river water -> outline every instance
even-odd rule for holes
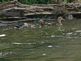
[[[48,35],[43,35],[45,34],[41,33],[37,34],[38,31],[40,31],[39,29],[37,32],[33,31],[34,32],[29,33],[31,31],[24,29],[26,30],[4,30],[6,31],[0,30],[1,34],[3,34],[3,32],[6,36],[0,38],[0,60],[3,61],[81,61],[81,57],[80,59],[81,55],[81,20],[69,20],[71,21],[67,21],[63,22],[63,27],[61,29],[63,30],[58,30],[58,26],[54,26],[54,29],[52,28],[51,27],[49,33],[47,29],[46,31],[45,29],[45,32],[47,32],[46,34],[48,33]],[[43,34],[41,37],[40,34]],[[53,33],[53,31],[55,32],[57,33]],[[26,33],[27,31],[28,33]]]

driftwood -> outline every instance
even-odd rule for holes
[[[15,17],[18,17],[14,15],[14,17],[12,16],[13,13],[15,14],[15,13],[18,13],[18,12],[20,13],[19,15],[23,14],[21,17],[23,16],[29,16],[29,15],[39,15],[39,14],[45,14],[45,15],[49,15],[49,14],[60,14],[61,13],[62,14],[63,13],[63,14],[69,13],[73,11],[74,12],[75,11],[75,12],[80,10],[81,5],[78,5],[76,8],[74,8],[75,5],[73,7],[72,4],[33,4],[33,5],[25,5],[25,4],[22,4],[16,1],[10,1],[11,2],[3,3],[3,4],[0,4],[0,9],[2,11],[2,14],[3,12],[5,13],[5,12],[7,12],[8,10],[14,10],[15,11],[10,13],[11,14],[11,16],[10,15],[8,16],[9,17],[9,16],[15,18]],[[9,13],[7,13],[8,15]],[[18,11],[21,11],[21,12]],[[80,6],[78,7],[78,6]],[[19,10],[17,11],[17,10]],[[18,16],[20,18],[20,17]],[[15,12],[15,13],[14,13]],[[5,15],[6,16],[6,15]]]

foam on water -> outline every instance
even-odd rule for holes
[[[57,48],[62,47],[60,46],[56,46],[58,45],[54,46]]]
[[[1,34],[0,37],[5,37],[7,35],[5,34]]]
[[[44,56],[46,56],[46,53],[41,54]]]
[[[12,55],[16,53],[10,52],[0,52],[0,58],[3,57],[7,56],[8,55]]]
[[[4,55],[2,54],[4,53],[0,52],[0,58]]]
[[[78,28],[72,28],[72,30],[76,30]]]
[[[78,33],[79,32],[81,32],[81,30],[76,30],[78,31],[74,31]]]
[[[3,53],[3,57],[8,55],[12,55],[16,53],[9,51],[11,52],[5,52]]]
[[[45,43],[43,40],[41,43]]]
[[[51,37],[55,37],[55,35],[51,35]]]
[[[35,44],[37,43],[21,43],[15,42],[11,44],[19,45],[28,44],[28,45]]]
[[[73,38],[80,38],[78,37],[65,37],[70,39]]]
[[[19,45],[23,43],[18,43],[14,42],[16,43],[11,43],[14,44]]]
[[[65,33],[68,35],[74,34],[71,32],[69,33]]]
[[[30,45],[33,43],[26,43]]]
[[[51,48],[54,46],[50,45],[47,47]]]

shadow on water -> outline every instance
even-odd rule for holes
[[[1,58],[0,57],[0,61],[11,61],[9,59]]]

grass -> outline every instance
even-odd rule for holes
[[[77,35],[72,35],[70,36],[74,38],[69,38],[69,37],[67,38],[66,34],[70,32],[75,32],[77,30],[81,30],[81,20],[74,20],[72,21],[65,21],[63,26],[62,27],[62,31],[58,30],[58,26],[54,25],[55,26],[44,27],[46,28],[38,29],[38,28],[33,31],[30,29],[23,29],[17,30],[19,29],[6,30],[0,29],[0,34],[6,34],[6,36],[5,37],[1,37],[0,40],[0,52],[3,52],[3,55],[7,53],[9,54],[6,55],[1,57],[1,60],[6,61],[79,61],[81,60],[80,56],[81,58],[81,37],[79,35],[81,34]],[[14,43],[24,43],[22,44],[12,44]],[[50,48],[47,46],[51,45],[54,47],[50,47]],[[57,36],[64,36],[62,37],[56,37]],[[51,35],[55,36],[55,37],[51,37]],[[9,53],[12,52],[14,53]],[[42,55],[45,54],[47,55]],[[78,38],[75,38],[76,37]]]

